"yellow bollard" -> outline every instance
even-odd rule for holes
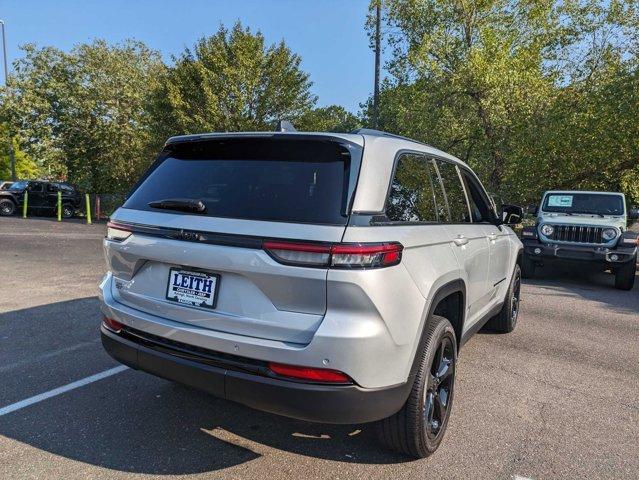
[[[85,194],[86,202],[86,214],[87,224],[92,224],[91,216],[90,199],[89,194]]]
[[[57,219],[59,223],[62,219],[62,204],[61,195],[62,197],[61,191],[58,191],[57,194]]]
[[[27,219],[27,213],[28,195],[28,191],[25,190],[23,202],[23,218]]]

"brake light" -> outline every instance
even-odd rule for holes
[[[352,380],[344,373],[334,370],[317,368],[305,367],[274,363],[269,363],[269,369],[274,373],[281,376],[298,379],[316,382],[331,383],[352,383]]]
[[[115,333],[119,333],[122,329],[124,325],[117,321],[108,317],[104,316],[103,319],[103,323],[107,329],[111,330]]]
[[[325,244],[298,242],[265,241],[262,248],[278,262],[289,265],[314,267],[350,269],[373,268],[387,267],[399,264],[401,261],[403,246],[397,242],[380,243],[332,244]]]
[[[317,267],[328,266],[330,259],[330,245],[307,243],[279,242],[278,241],[265,241],[262,248],[273,258],[277,261],[284,264],[304,266]]]
[[[124,240],[129,237],[132,233],[128,226],[116,223],[117,222],[107,222],[107,239],[120,242]]]
[[[338,268],[378,268],[400,264],[403,247],[400,243],[383,243],[381,244],[340,244],[332,246],[332,253],[331,266]]]

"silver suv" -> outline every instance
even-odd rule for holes
[[[303,420],[331,423],[360,423],[377,421],[381,438],[390,447],[418,458],[435,452],[445,432],[452,405],[458,348],[486,323],[497,332],[511,332],[515,326],[519,310],[521,243],[507,224],[521,221],[522,208],[507,205],[499,215],[475,174],[462,161],[426,145],[377,131],[361,130],[352,134],[306,133],[251,133],[194,135],[170,138],[160,155],[112,217],[104,244],[109,270],[100,285],[104,321],[101,330],[104,348],[123,364],[259,409]]]

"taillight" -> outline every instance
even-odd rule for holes
[[[116,223],[117,222],[107,222],[107,239],[120,242],[124,240],[130,236],[132,232],[130,230],[128,226]]]
[[[103,323],[107,329],[111,330],[115,333],[119,333],[122,329],[124,325],[117,321],[108,317],[104,316],[103,319]]]
[[[303,242],[265,241],[262,246],[267,253],[278,262],[289,265],[314,267],[352,269],[389,267],[400,263],[402,254],[403,246],[397,242],[382,243],[332,244],[307,243]]]
[[[330,258],[330,245],[307,243],[279,242],[278,241],[265,241],[263,244],[263,249],[277,261],[283,264],[316,267],[323,267],[328,266]]]
[[[396,265],[400,263],[403,247],[400,243],[393,243],[371,244],[338,244],[333,246],[331,251],[332,255],[331,262],[331,266],[335,268],[378,268]]]
[[[334,370],[318,368],[304,367],[274,363],[269,363],[268,366],[271,371],[276,374],[281,376],[314,382],[333,383],[352,383],[352,380],[344,373]]]

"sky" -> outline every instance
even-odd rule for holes
[[[171,55],[177,55],[186,47],[192,46],[199,37],[213,34],[221,24],[232,26],[238,19],[254,31],[260,29],[269,44],[284,40],[289,47],[302,58],[302,69],[310,74],[313,94],[318,95],[318,106],[338,104],[355,113],[372,92],[374,59],[364,27],[369,0],[131,0],[0,0],[0,18],[6,23],[7,53],[9,63],[21,56],[19,46],[26,43],[34,43],[39,46],[53,46],[66,51],[78,44],[101,38],[111,42],[118,42],[128,38],[140,40],[161,53],[167,63],[171,63]]]

